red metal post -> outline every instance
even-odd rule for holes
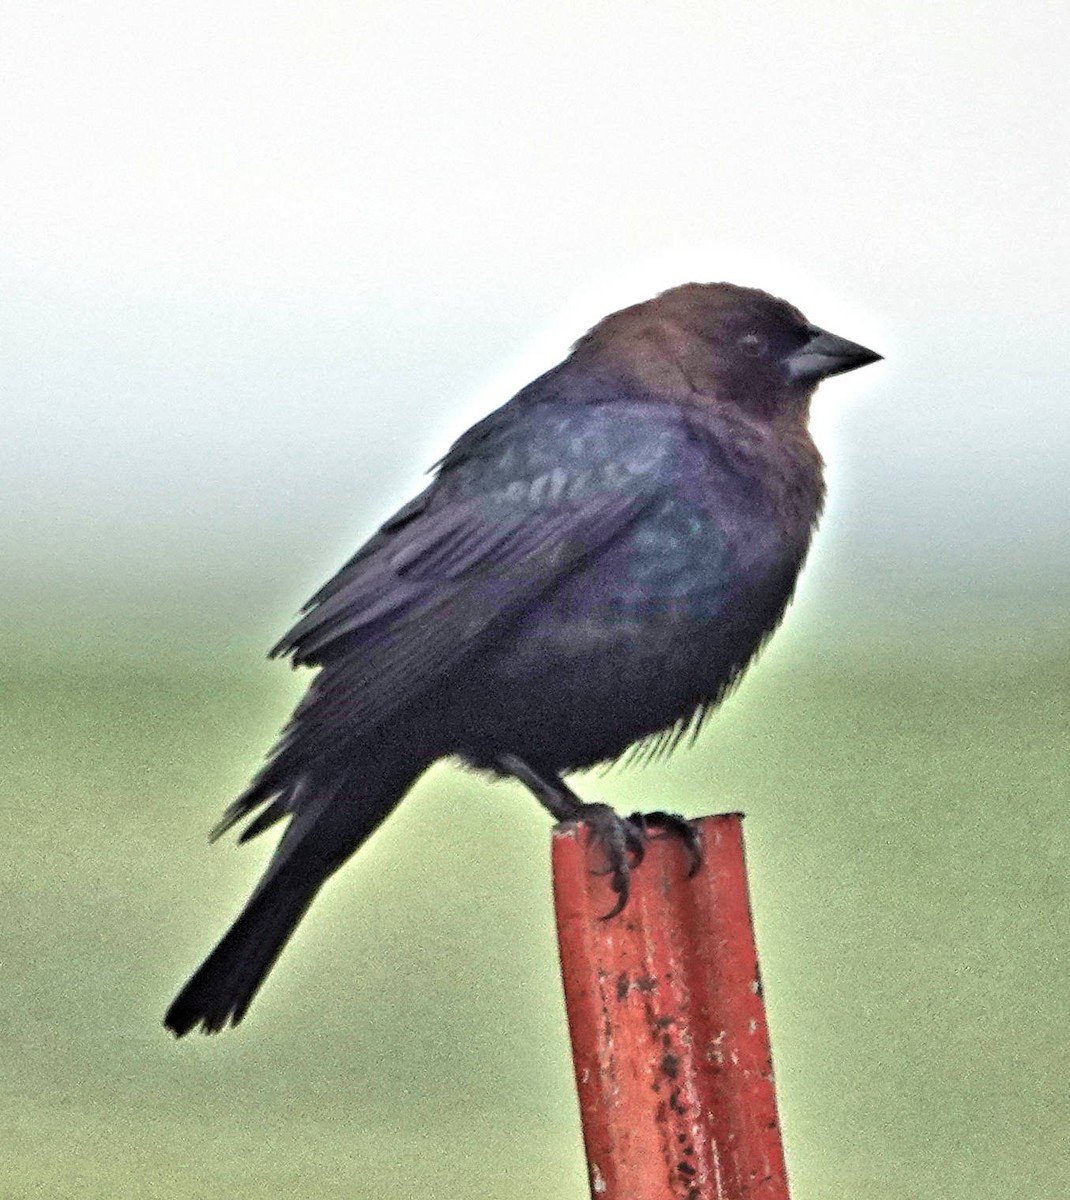
[[[651,840],[643,864],[632,874],[630,901],[620,915],[603,921],[615,898],[604,875],[594,874],[602,857],[582,824],[556,830],[553,845],[554,889],[563,978],[593,1200],[788,1200],[788,1186],[777,1115],[769,1042],[747,891],[740,815],[731,814],[698,821],[705,861],[693,879],[687,879],[688,855],[677,839]]]

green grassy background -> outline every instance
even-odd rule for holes
[[[270,846],[207,848],[204,832],[255,765],[302,683],[246,648],[85,628],[78,633],[11,631],[3,639],[2,843],[0,1194],[7,1197],[433,1197],[580,1200],[587,1194],[550,917],[547,820],[522,791],[440,766],[317,903],[242,1028],[221,1036],[173,1042],[158,1024],[168,999],[237,909]],[[693,815],[742,807],[787,1146],[796,1200],[974,1200],[981,1196],[1061,1198],[1070,1179],[1067,1016],[1067,645],[1052,629],[953,621],[929,634],[838,630],[797,616],[694,748],[661,765],[581,779],[580,792],[625,808],[671,806]]]

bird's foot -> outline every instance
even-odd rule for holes
[[[688,878],[694,877],[703,862],[703,854],[701,840],[695,823],[679,815],[658,811],[648,813],[636,812],[629,817],[629,823],[640,831],[645,840],[662,840],[674,837],[682,842],[690,860]],[[652,835],[650,829],[657,829],[663,831]]]
[[[609,877],[610,887],[617,897],[614,905],[601,919],[608,920],[622,911],[629,897],[631,871],[640,864],[645,853],[646,838],[644,832],[629,820],[622,817],[609,806],[601,803],[586,803],[573,819],[580,821],[589,828],[591,837],[603,851],[608,865],[591,873]]]
[[[609,877],[611,887],[616,896],[616,903],[602,919],[608,919],[622,912],[629,898],[631,872],[642,863],[648,840],[675,837],[682,841],[690,859],[689,878],[695,874],[702,862],[701,844],[696,827],[683,817],[662,812],[636,813],[626,820],[605,804],[583,802],[555,773],[537,770],[516,755],[502,754],[495,763],[503,773],[511,775],[527,786],[558,823],[581,822],[587,825],[606,858],[607,867],[594,873]],[[651,835],[652,828],[662,832]]]

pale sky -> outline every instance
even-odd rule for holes
[[[688,279],[727,279],[781,293],[817,322],[885,353],[888,362],[826,385],[818,395],[817,434],[830,462],[832,497],[820,562],[880,593],[935,571],[967,590],[984,578],[1067,577],[1070,336],[1069,7],[1060,2],[557,3],[76,3],[14,2],[0,16],[0,163],[4,235],[0,243],[0,372],[5,434],[0,441],[0,538],[14,575],[73,592],[94,578],[103,598],[187,582],[198,603],[264,575],[268,605],[292,604],[419,484],[421,473],[468,423],[558,357],[602,313]]]

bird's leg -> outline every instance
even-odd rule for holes
[[[496,763],[502,771],[511,775],[527,787],[558,822],[583,821],[602,848],[607,858],[607,868],[599,874],[609,875],[611,887],[618,899],[603,920],[617,915],[628,902],[630,871],[642,861],[646,839],[645,830],[631,820],[623,818],[606,804],[583,802],[556,774],[539,772],[516,755],[500,755]]]
[[[583,801],[555,774],[542,775],[516,755],[506,754],[498,757],[497,763],[502,771],[514,777],[531,791],[537,799],[558,822],[581,819],[584,810],[590,807]]]

